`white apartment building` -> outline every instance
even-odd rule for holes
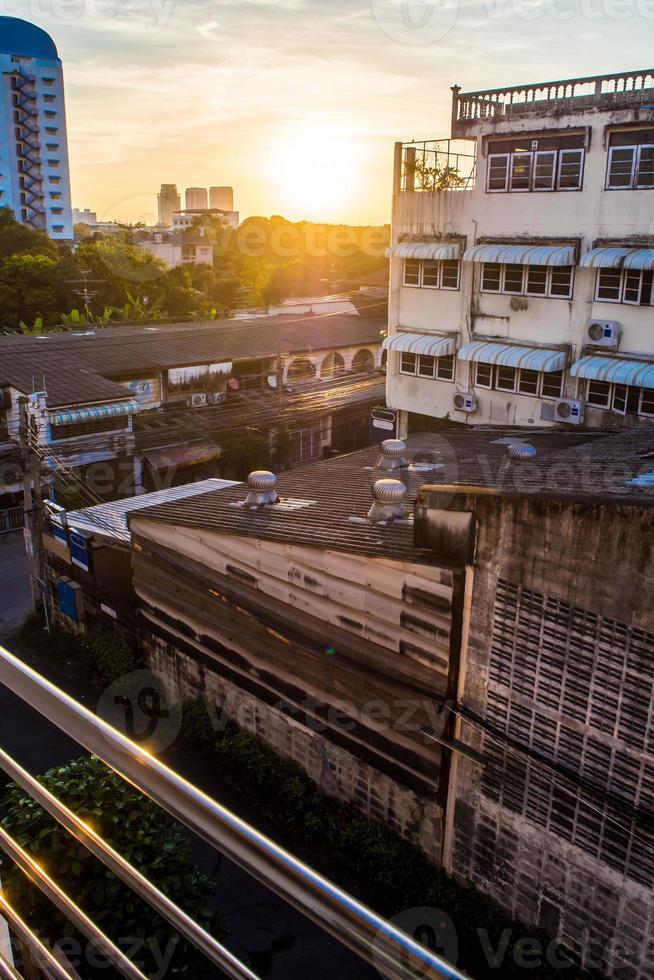
[[[451,139],[396,145],[395,157],[389,313],[387,402],[399,412],[399,436],[424,429],[443,417],[470,424],[610,427],[654,423],[654,70],[465,93],[453,86]]]
[[[0,17],[0,205],[12,209],[18,221],[46,232],[53,240],[72,241],[73,233],[63,73],[55,42],[47,33],[35,25],[13,17]]]

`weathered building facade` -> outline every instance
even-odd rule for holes
[[[388,351],[388,405],[401,410],[400,434],[424,429],[431,419],[448,417],[471,424],[612,428],[651,424],[654,417],[654,350],[651,331],[654,248],[650,218],[654,188],[654,74],[649,71],[468,93],[454,89],[451,139],[396,145]]]

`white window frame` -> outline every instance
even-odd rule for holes
[[[654,418],[654,403],[651,412],[647,412],[643,410],[642,406],[644,399],[645,393],[649,391],[653,404],[654,402],[654,389],[641,388],[641,394],[639,402],[639,410],[638,414],[643,417],[650,418]]]
[[[524,295],[540,299],[548,298],[550,276],[548,267],[533,265],[528,265],[525,267],[527,271],[524,276]],[[542,293],[529,290],[529,269],[545,269],[545,289]]]
[[[654,184],[639,186],[637,181],[640,169],[641,154],[643,149],[650,149],[654,150],[654,144],[649,143],[610,146],[608,156],[605,189],[608,190],[620,191],[629,190],[649,190],[654,189]],[[615,185],[611,183],[611,172],[613,156],[616,151],[627,151],[632,150],[631,169],[629,183],[621,185]]]
[[[540,150],[534,152],[534,157],[532,173],[532,182],[534,192],[550,192],[555,191],[558,171],[558,150]],[[536,186],[537,173],[539,158],[548,156],[553,158],[552,169],[550,186]]]
[[[408,376],[415,376],[417,372],[418,359],[418,355],[405,351],[398,352],[400,360],[399,361],[399,373]],[[412,372],[403,368],[403,357],[412,357],[414,360],[414,367]]]
[[[534,151],[525,151],[523,152],[514,152],[510,154],[510,160],[508,178],[508,189],[510,193],[528,193],[532,191],[533,177]],[[514,174],[513,172],[514,164],[514,160],[529,160],[529,174],[527,179],[528,187],[516,188],[512,186]]]
[[[429,289],[437,289],[441,288],[441,279],[442,275],[441,268],[441,263],[437,260],[420,260],[420,270],[419,283],[422,288]],[[436,266],[436,284],[428,284],[424,282],[425,271],[425,267],[428,261]]]
[[[501,291],[503,294],[515,296],[516,295],[524,295],[526,274],[527,265],[519,263],[508,263],[502,264],[501,271]],[[521,282],[519,290],[508,289],[506,285],[506,275],[508,267],[514,265],[522,268]]]
[[[642,270],[622,270],[621,283],[621,303],[628,305],[640,306],[642,293],[643,279]],[[634,277],[638,276],[637,300],[626,299],[627,289],[627,284],[629,277]]]
[[[610,408],[612,401],[612,383],[591,379],[586,379],[585,398],[587,403],[590,407],[602,410],[607,410]],[[606,402],[603,404],[591,401],[590,390],[592,385],[596,384],[606,385],[607,389],[606,394]]]
[[[544,399],[556,400],[562,397],[562,394],[564,390],[565,382],[565,371],[561,370],[562,371],[548,372],[541,372],[540,393],[540,397]],[[558,392],[553,394],[545,393],[544,388],[546,375],[556,375],[560,375],[560,382]]]
[[[547,298],[556,299],[571,299],[574,294],[574,285],[575,271],[574,266],[559,267],[555,266],[548,267],[548,281]],[[568,294],[553,293],[553,280],[555,272],[564,269],[570,269],[569,290]]]
[[[510,167],[510,153],[501,153],[497,154],[491,154],[488,156],[487,175],[487,185],[486,189],[488,193],[504,193],[508,192],[508,188]],[[505,163],[504,184],[503,188],[490,188],[491,172],[491,165],[493,161],[503,159]]]
[[[488,390],[492,390],[493,388],[495,376],[495,365],[482,362],[475,362],[475,367],[474,372],[475,380],[474,382],[475,386]],[[487,368],[490,370],[490,384],[485,384],[478,379],[478,372],[480,367]]]
[[[585,150],[582,146],[577,148],[563,148],[558,150],[557,177],[557,190],[563,192],[576,192],[582,190],[585,162]],[[579,167],[577,185],[568,187],[561,186],[562,170],[565,160],[568,155],[579,155]]]
[[[649,190],[654,189],[654,182],[646,185],[638,185],[638,179],[640,170],[642,151],[646,149],[654,151],[654,144],[639,144],[637,156],[637,161],[634,170],[634,185],[633,189],[640,190]]]
[[[436,364],[437,358],[431,355],[417,355],[416,376],[422,379],[430,380],[434,380],[436,373]],[[426,374],[421,371],[421,363],[424,361],[431,361],[431,374]]]
[[[497,295],[502,293],[503,279],[503,265],[500,263],[483,262],[482,264],[480,284],[480,291],[491,294]],[[499,266],[499,270],[498,289],[490,289],[484,286],[484,277],[485,267],[490,265]]]
[[[456,379],[456,372],[457,358],[455,354],[435,358],[435,371],[434,376],[436,380],[447,383],[454,383]],[[439,373],[440,363],[446,358],[451,358],[452,362],[452,373],[451,377],[441,377]]]
[[[518,377],[518,371],[519,369],[505,365],[495,365],[494,379],[495,381],[495,390],[504,393],[516,393]],[[505,370],[513,372],[513,385],[511,388],[507,387],[499,387],[499,376],[500,372]]]
[[[420,260],[416,259],[405,259],[403,261],[403,286],[409,288],[420,288],[422,279],[422,264]],[[416,263],[418,267],[418,281],[414,283],[406,282],[407,272],[407,266],[409,262]]]
[[[519,368],[517,372],[517,380],[516,393],[528,397],[539,397],[542,385],[542,372],[536,371],[532,369]],[[521,388],[522,376],[525,371],[536,375],[536,391],[532,392],[522,391]]]
[[[482,265],[480,280],[480,292],[496,295],[501,295],[517,296],[522,295],[541,299],[570,300],[574,294],[574,266],[564,267],[570,270],[570,285],[568,294],[556,294],[552,292],[552,283],[554,272],[565,268],[552,266],[544,267],[519,263],[484,263]],[[506,273],[507,265],[522,265],[523,270],[521,290],[506,289]],[[546,268],[546,275],[545,292],[535,292],[529,289],[529,268]],[[499,289],[489,289],[484,283],[484,270],[487,265],[500,265]]]
[[[627,405],[630,386],[622,384],[612,384],[611,403],[611,411],[622,416],[626,416],[627,412]],[[624,406],[622,409],[616,406],[616,397],[619,389],[624,389],[625,394],[624,397]]]
[[[439,262],[439,288],[448,291],[460,291],[461,271],[461,260],[459,260],[443,260]],[[443,277],[445,261],[455,264],[457,269],[456,286],[447,286],[443,285]]]
[[[598,268],[596,278],[594,298],[594,301],[602,303],[622,303],[623,287],[623,280],[624,278],[622,270],[606,269]],[[599,296],[600,282],[603,273],[608,273],[606,272],[617,273],[619,278],[618,291],[618,298],[612,299]]]

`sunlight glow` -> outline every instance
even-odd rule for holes
[[[292,211],[312,220],[338,220],[343,218],[356,199],[356,193],[362,178],[362,156],[360,144],[348,133],[334,127],[303,125],[303,127],[278,136],[264,165],[267,179],[273,181],[282,212]]]

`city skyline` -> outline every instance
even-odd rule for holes
[[[29,1],[0,5],[0,12],[32,20],[53,35],[65,65],[73,198],[75,206],[96,209],[100,220],[149,221],[156,217],[156,192],[161,183],[207,187],[218,181],[235,186],[242,215],[280,213],[290,219],[376,223],[389,220],[389,185],[395,140],[447,137],[449,130],[449,87],[457,82],[465,89],[595,74],[601,69],[624,70],[649,63],[648,28],[654,15],[646,0],[600,0],[559,0],[546,4],[522,0],[468,4],[373,0],[355,6],[336,3],[326,9],[310,0],[207,3],[200,0],[182,5],[151,0],[129,6],[80,0],[36,4]]]

